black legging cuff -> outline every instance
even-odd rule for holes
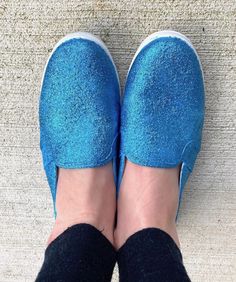
[[[122,282],[179,282],[190,281],[184,266],[183,264],[181,252],[171,237],[165,232],[157,228],[148,228],[137,232],[128,238],[124,245],[118,250],[118,261],[120,280]]]
[[[116,251],[108,239],[99,231],[91,225],[87,224],[78,224],[69,228],[56,238],[47,248],[45,252],[45,256],[43,265],[36,279],[36,282],[54,282],[58,281],[63,282],[106,282],[111,281],[112,274],[116,259]]]

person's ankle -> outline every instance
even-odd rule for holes
[[[115,245],[118,250],[125,242],[126,242],[128,238],[137,232],[148,228],[156,228],[160,229],[170,235],[171,237],[175,242],[178,247],[180,247],[180,244],[177,232],[176,223],[172,220],[166,220],[162,218],[161,219],[161,215],[157,215],[155,219],[153,221],[144,217],[142,221],[141,217],[137,213],[137,217],[133,218],[128,218],[129,222],[135,222],[135,224],[131,224],[127,227],[127,223],[123,224],[118,224],[116,230],[115,228],[114,237]]]
[[[114,237],[113,233],[112,222],[111,223],[105,222],[93,214],[83,213],[80,214],[82,215],[74,218],[70,218],[66,219],[66,218],[61,219],[60,217],[57,217],[55,223],[48,240],[47,245],[48,245],[66,230],[71,227],[78,224],[87,224],[91,225],[97,229],[99,231],[113,244],[114,244]]]
[[[127,161],[118,199],[118,221],[117,228],[115,232],[115,240],[117,249],[124,244],[127,239],[136,232],[146,228],[152,228],[152,227],[161,229],[170,235],[179,247],[179,242],[175,222],[178,205],[179,189],[178,185],[179,179],[179,168],[167,169],[144,167],[139,166]]]
[[[54,226],[48,241],[49,244],[69,227],[77,224],[84,223],[92,225],[96,228],[113,244],[114,239],[113,238],[114,220],[116,207],[115,188],[112,167],[111,163],[106,166],[92,169],[83,169],[71,170],[59,169],[59,175],[57,189],[56,207],[57,215]]]

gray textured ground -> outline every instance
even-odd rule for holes
[[[53,221],[50,194],[42,168],[39,147],[38,121],[37,112],[41,76],[45,62],[54,44],[67,33],[77,31],[89,31],[101,36],[110,49],[120,72],[122,85],[129,65],[136,49],[142,40],[150,33],[163,29],[175,29],[185,34],[191,39],[200,55],[205,73],[206,89],[206,118],[203,145],[196,167],[185,193],[178,225],[186,267],[193,281],[236,281],[236,101],[236,0],[223,1],[219,0],[181,0],[177,1],[159,0],[98,1],[37,0],[0,0],[0,225],[0,282],[11,281],[33,281],[42,261],[45,242]],[[118,281],[116,273],[113,281]]]

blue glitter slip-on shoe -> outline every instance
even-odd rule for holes
[[[199,57],[191,43],[186,37],[179,33],[172,31],[162,31],[150,35],[141,45],[136,53],[129,70],[127,77],[121,112],[121,137],[120,160],[119,187],[122,179],[126,158],[132,162],[142,166],[166,168],[181,166],[179,186],[179,205],[184,187],[193,168],[197,155],[200,150],[202,130],[204,118],[204,88],[203,73]]]
[[[115,65],[109,52],[104,43],[98,38],[88,33],[78,32],[79,33],[70,34],[63,38],[55,47],[45,67],[42,84],[39,110],[40,128],[40,145],[42,153],[44,167],[50,187],[54,205],[54,211],[56,216],[55,202],[56,198],[57,178],[57,168],[91,168],[101,166],[113,161],[114,176],[116,180],[117,139],[119,128],[120,96],[120,88],[118,74]]]

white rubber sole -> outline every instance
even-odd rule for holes
[[[137,56],[143,48],[153,41],[159,38],[163,38],[168,37],[178,38],[187,43],[192,49],[196,55],[200,65],[202,73],[203,75],[203,71],[200,59],[198,54],[196,50],[191,42],[187,37],[180,33],[175,31],[169,30],[166,30],[162,31],[156,32],[148,36],[141,44],[137,50],[133,58],[129,68],[129,72],[133,64],[133,63]]]
[[[68,34],[65,36],[60,40],[58,42],[54,47],[48,58],[44,68],[41,84],[41,91],[45,74],[48,64],[53,54],[59,46],[68,41],[74,39],[85,39],[93,42],[100,46],[106,53],[109,57],[115,69],[117,78],[119,85],[119,90],[121,89],[120,86],[120,82],[118,72],[116,66],[110,53],[107,47],[103,41],[98,37],[90,33],[86,32],[77,32],[69,34]]]

